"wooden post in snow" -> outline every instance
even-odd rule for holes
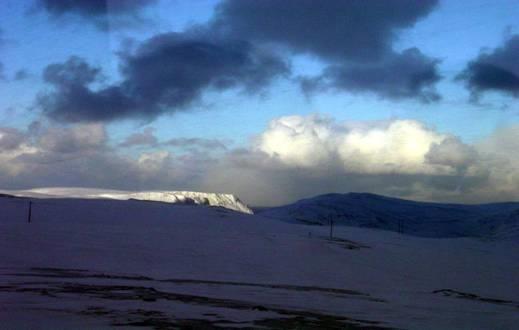
[[[333,221],[331,217],[330,218],[330,240],[333,240]]]
[[[28,217],[28,223],[32,222],[31,221],[32,211],[32,201],[29,201]]]

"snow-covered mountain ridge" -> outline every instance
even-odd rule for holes
[[[40,188],[27,190],[7,191],[0,191],[6,194],[20,197],[53,198],[71,198],[104,199],[128,200],[132,199],[147,201],[154,201],[178,204],[193,204],[227,208],[236,211],[249,214],[253,214],[252,210],[238,198],[232,194],[183,191],[147,191],[137,192],[114,190],[83,188],[59,188]]]
[[[329,225],[331,220],[336,225],[373,228],[394,231],[416,236],[429,237],[482,237],[486,238],[519,237],[519,203],[465,204],[456,204],[421,202],[388,197],[366,193],[349,193],[347,194],[328,194],[301,200],[288,205],[266,209],[256,210],[257,214],[286,221],[322,225]]]

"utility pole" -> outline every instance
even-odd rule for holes
[[[29,201],[28,219],[28,223],[32,222],[31,221],[32,209],[32,201]]]
[[[331,218],[330,216],[330,240],[333,240],[333,225],[334,223],[332,219]]]

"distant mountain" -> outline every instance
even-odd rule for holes
[[[301,200],[289,205],[284,206],[258,210],[257,213],[263,216],[280,219],[284,221],[321,225],[329,225],[332,220],[335,225],[374,228],[399,232],[406,234],[425,237],[483,237],[488,238],[519,237],[519,203],[500,203],[473,205],[420,202],[387,197],[368,193],[349,193],[347,194],[328,194]]]
[[[253,211],[237,197],[231,194],[214,193],[183,191],[145,191],[137,192],[114,190],[83,188],[64,188],[56,187],[54,188],[42,188],[27,190],[9,191],[5,191],[9,196],[13,196],[43,198],[74,198],[97,199],[137,200],[152,201],[180,204],[194,204],[221,207],[248,214],[253,214]]]

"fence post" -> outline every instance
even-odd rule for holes
[[[32,211],[32,201],[29,201],[28,219],[28,223],[32,222],[31,221]]]

